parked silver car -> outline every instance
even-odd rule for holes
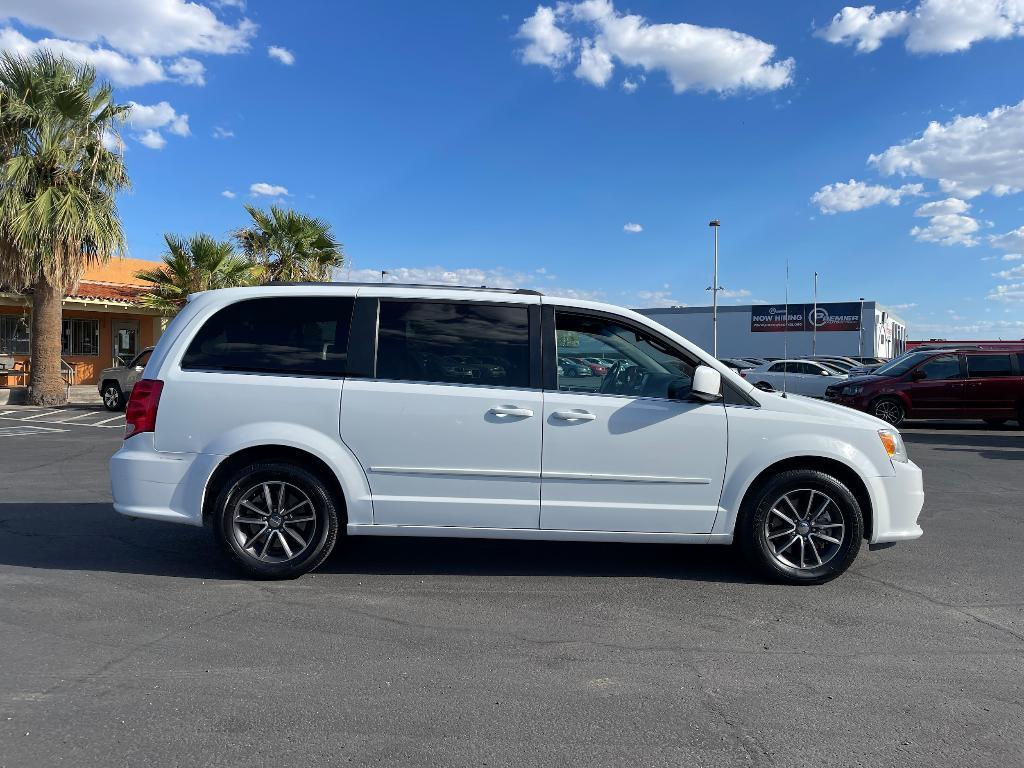
[[[117,411],[123,410],[134,385],[141,377],[154,347],[149,347],[140,352],[128,365],[103,369],[99,377],[98,390],[106,410]]]

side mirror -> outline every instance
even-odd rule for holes
[[[704,402],[715,402],[723,399],[722,390],[721,374],[716,370],[706,365],[700,365],[694,370],[690,398]]]
[[[912,380],[919,381],[927,378],[927,373],[923,370],[919,369],[914,371],[911,375]]]

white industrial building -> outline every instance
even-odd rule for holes
[[[811,304],[730,305],[718,307],[718,356],[722,358],[751,356],[800,357],[812,354],[831,355],[893,357],[904,352],[906,345],[906,324],[875,301],[852,301]],[[712,306],[649,308],[636,310],[686,337],[709,352],[713,349]]]

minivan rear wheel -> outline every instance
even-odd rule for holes
[[[906,414],[902,403],[898,400],[894,398],[884,397],[873,402],[871,410],[873,415],[897,427],[904,419]]]
[[[736,535],[749,562],[772,579],[791,584],[818,584],[838,576],[850,566],[858,553],[863,535],[863,515],[855,496],[839,479],[818,470],[798,469],[781,472],[756,488],[745,500],[737,525]]]
[[[337,504],[332,490],[320,477],[294,464],[283,462],[261,462],[242,467],[224,483],[216,501],[214,527],[218,541],[233,561],[251,576],[264,579],[293,579],[316,568],[329,556],[335,545],[339,530]]]

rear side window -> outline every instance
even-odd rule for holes
[[[346,373],[348,337],[353,305],[352,297],[273,297],[241,301],[221,309],[208,320],[192,341],[181,362],[184,369],[303,375],[341,376]]]
[[[525,388],[530,386],[530,340],[528,307],[451,302],[382,300],[380,304],[376,376],[383,379]]]
[[[982,378],[1012,376],[1012,370],[1009,354],[979,354],[975,355],[966,355],[969,379]]]

